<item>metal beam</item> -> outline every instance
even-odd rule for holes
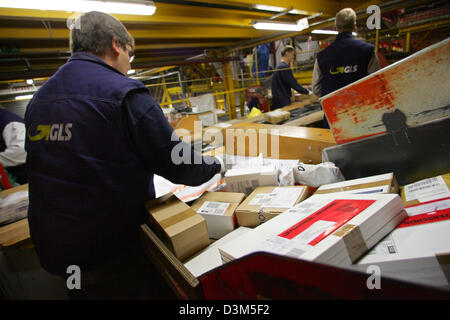
[[[252,28],[215,27],[211,26],[207,28],[195,26],[159,26],[149,29],[133,29],[129,30],[130,34],[136,39],[163,39],[167,38],[178,39],[208,39],[233,38],[240,39],[261,37],[266,35],[275,34],[273,31],[259,30]],[[0,39],[69,39],[69,29],[51,29],[50,31],[44,28],[0,28]]]
[[[158,62],[145,62],[133,63],[132,66],[135,69],[141,69],[161,67],[168,66],[175,66],[195,64],[205,63],[220,62],[224,62],[228,61],[239,60],[239,57],[231,57],[227,58],[211,58],[188,60],[170,60]],[[53,75],[56,71],[59,65],[49,68],[38,70],[24,71],[26,70],[18,71],[0,72],[0,81],[12,80],[21,79],[27,79],[41,77],[47,77]]]
[[[313,29],[322,28],[326,28],[334,25],[335,17],[333,17],[316,22],[310,24],[309,28],[299,32],[284,32],[273,35],[269,35],[261,38],[249,41],[245,41],[239,44],[229,47],[224,50],[224,54],[253,47],[262,44],[275,41],[293,37],[304,34],[310,33]],[[395,1],[386,2],[379,4],[382,13],[392,11],[401,8],[426,3],[431,1],[429,0],[418,0],[414,1],[406,0],[393,0]],[[366,19],[368,16],[366,9],[362,9],[357,12],[357,20]]]

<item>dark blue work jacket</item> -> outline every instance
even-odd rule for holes
[[[368,75],[367,70],[370,60],[374,53],[374,47],[373,45],[354,38],[351,32],[343,32],[338,34],[334,42],[326,48],[317,54],[317,59],[322,76],[321,85],[321,97],[358,80]]]
[[[117,255],[129,245],[137,243],[139,226],[143,221],[145,214],[143,206],[146,201],[155,197],[152,174],[156,173],[168,178],[175,177],[170,181],[194,185],[204,182],[220,170],[220,165],[200,166],[197,170],[188,170],[182,166],[175,166],[170,160],[171,147],[178,141],[170,141],[173,131],[159,107],[150,96],[147,89],[142,82],[128,78],[94,55],[79,52],[73,55],[38,91],[30,102],[25,115],[27,134],[26,145],[29,182],[29,218],[30,232],[42,266],[49,272],[62,274],[70,264],[78,265],[83,272],[100,266]],[[188,175],[197,175],[197,180]]]

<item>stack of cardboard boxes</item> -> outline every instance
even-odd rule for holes
[[[450,174],[426,180],[403,187],[400,198],[398,185],[393,172],[371,177],[352,180],[321,186],[309,199],[306,186],[279,187],[274,179],[265,186],[250,182],[237,192],[207,192],[193,203],[191,207],[170,195],[150,201],[147,206],[156,233],[190,273],[197,277],[223,264],[255,252],[263,251],[291,257],[365,271],[368,265],[374,264],[380,266],[383,275],[435,285],[448,285],[450,249],[449,229],[450,225]],[[255,168],[256,173],[240,172],[230,170],[227,179],[246,173],[264,176],[264,172],[273,172],[273,168]],[[230,182],[232,191],[236,191]]]
[[[377,265],[380,269],[381,274],[394,278],[430,285],[443,286],[448,286],[450,282],[450,187],[450,173],[416,182],[405,186],[401,192],[408,218],[399,225],[371,251],[361,259],[355,267],[364,271],[369,265]]]

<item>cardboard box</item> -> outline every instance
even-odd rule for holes
[[[245,193],[243,194],[248,195],[256,188],[262,186],[271,186],[278,185],[277,178],[278,171],[274,165],[269,165],[267,166],[256,166],[249,168],[237,168],[228,170],[225,174],[225,178],[227,191],[232,192]]]
[[[25,218],[20,220],[1,227],[0,228],[0,249],[3,247],[7,247],[15,244],[22,241],[30,238],[30,234],[28,222],[28,218]]]
[[[290,112],[277,109],[277,110],[272,111],[264,114],[264,118],[266,122],[268,122],[272,124],[277,124],[283,121],[290,119]]]
[[[224,192],[206,192],[198,199],[194,203],[191,207],[194,211],[203,216],[206,221],[209,237],[215,239],[219,239],[235,229],[236,223],[235,211],[246,195],[242,193]]]
[[[296,205],[307,197],[308,191],[306,186],[290,186],[280,187],[270,186],[256,188],[244,202],[237,208],[236,213],[237,221],[240,226],[255,227],[271,219]]]
[[[322,162],[322,150],[328,147],[335,145],[334,139],[329,129],[290,126],[284,125],[274,125],[254,123],[243,123],[236,124],[229,128],[225,128],[225,141],[226,153],[230,155],[236,155],[250,157],[257,157],[262,153],[264,158],[279,159],[294,159],[310,164],[317,164]]]
[[[328,194],[330,195],[314,195],[274,218],[259,226],[235,240],[219,247],[222,259],[225,263],[257,251],[264,251],[296,258],[339,266],[349,266],[389,233],[407,217],[400,196],[395,194],[343,195]]]
[[[406,185],[401,188],[401,196],[404,203],[406,208],[407,207],[429,201],[443,198],[450,197],[450,173],[422,180]]]
[[[189,100],[191,108],[197,112],[202,112],[213,111],[216,107],[215,97],[211,94],[205,94],[198,96],[194,97],[190,97]]]
[[[323,185],[319,187],[315,194],[322,194],[337,193],[341,194],[345,193],[354,194],[385,193],[398,193],[399,187],[394,174],[392,173],[383,174],[364,178],[355,179],[334,183]]]
[[[4,190],[0,192],[0,226],[6,225],[22,219],[26,218],[28,213],[28,184],[24,184],[17,187],[12,188]]]
[[[151,226],[155,231],[158,236],[164,243],[174,254],[178,259],[182,261],[210,244],[205,220],[201,215],[197,214],[194,210],[171,193],[169,193],[161,197],[148,201],[145,206],[149,213],[149,221]]]
[[[364,271],[371,265],[379,266],[381,275],[398,279],[427,285],[444,286],[450,285],[450,197],[411,206],[405,208],[409,217],[397,227],[359,261],[355,268]]]
[[[221,122],[205,128],[203,128],[203,142],[205,143],[212,144],[216,146],[222,146],[224,143],[224,137],[225,129],[231,127],[232,125],[231,123],[225,122]]]
[[[218,247],[230,241],[235,239],[251,230],[250,228],[243,227],[239,227],[213,243],[199,253],[187,260],[184,265],[196,278],[203,274],[213,269],[222,265],[222,260],[219,252]]]

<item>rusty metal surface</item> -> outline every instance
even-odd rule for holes
[[[450,38],[422,50],[406,58],[376,72],[347,86],[333,92],[321,98],[321,102],[336,141],[339,144],[386,132],[386,128],[383,122],[383,114],[387,113],[389,117],[394,111],[399,110],[406,118],[406,126],[413,126],[450,115]],[[405,121],[401,116],[397,121]]]

